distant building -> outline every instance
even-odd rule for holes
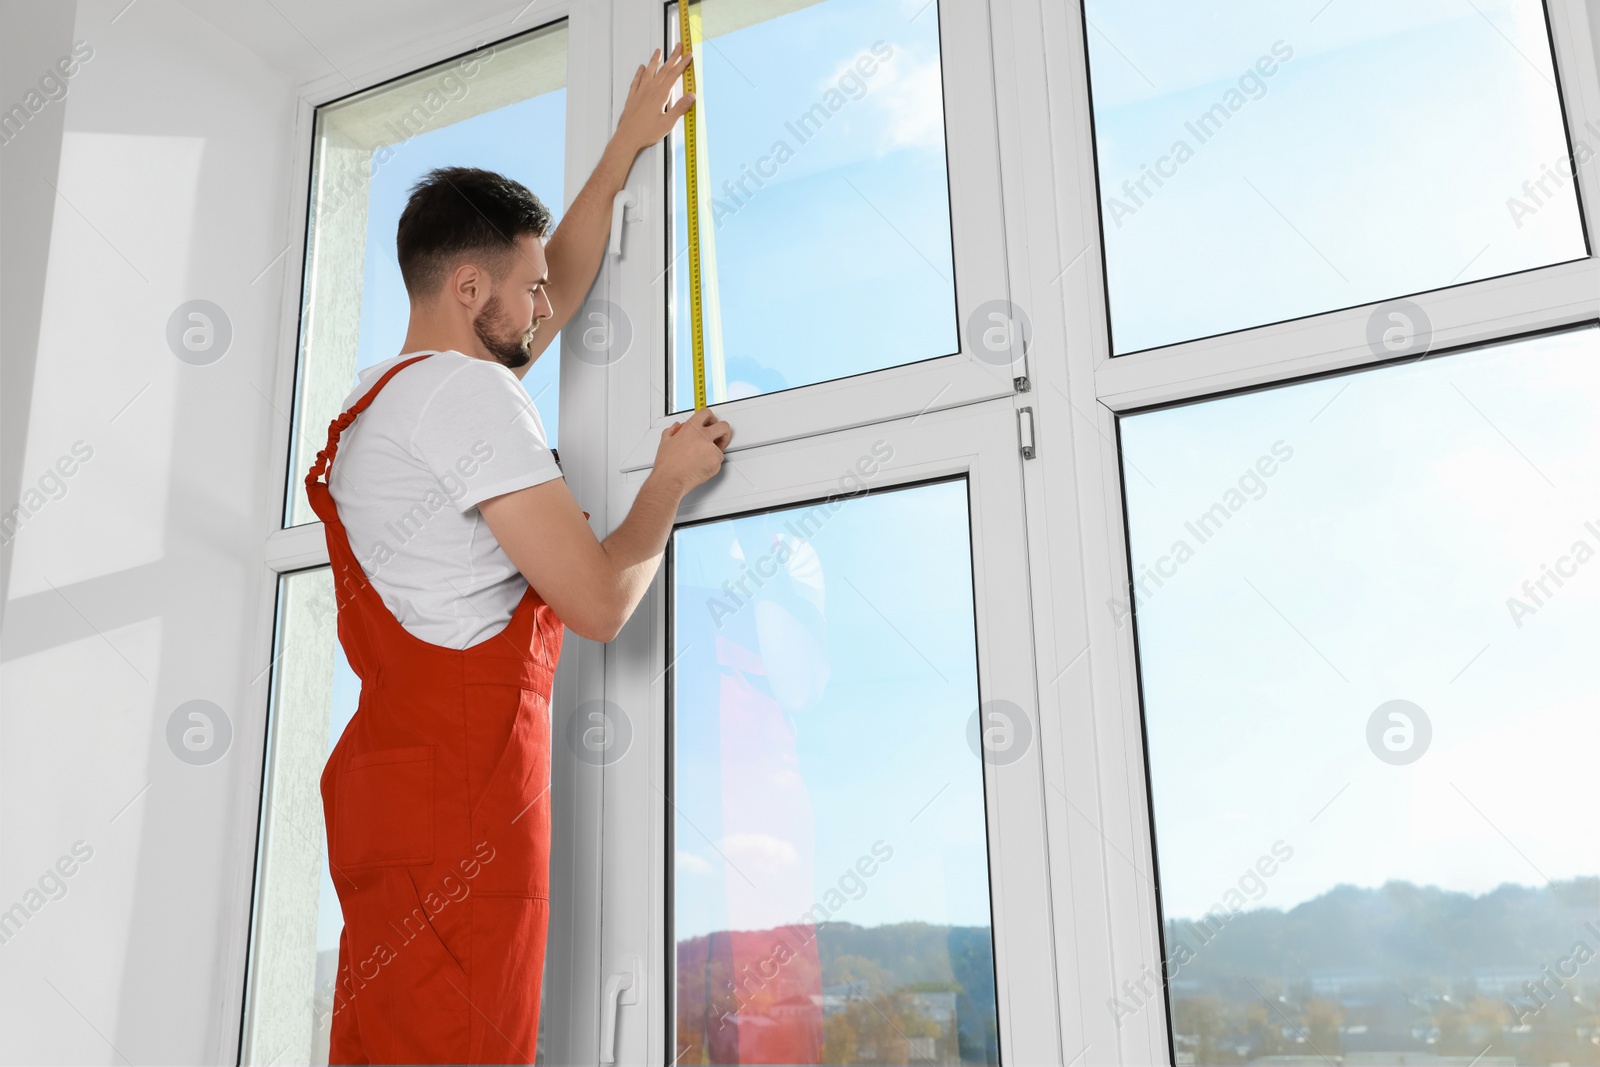
[[[1473,968],[1471,972],[1471,979],[1480,995],[1498,998],[1525,994],[1524,983],[1531,982],[1536,985],[1545,977],[1539,969],[1530,967],[1524,964]]]

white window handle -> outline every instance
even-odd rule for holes
[[[603,1064],[612,1064],[616,1062],[615,1052],[617,1024],[620,1004],[632,1004],[637,1002],[634,970],[612,974],[606,981],[602,1003],[601,1044],[598,1061]],[[636,969],[638,960],[630,958],[626,962]]]
[[[622,232],[625,219],[637,221],[643,216],[638,196],[630,190],[624,188],[615,195],[613,203],[609,248],[612,255],[620,256],[622,249]]]

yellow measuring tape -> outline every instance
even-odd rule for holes
[[[710,202],[709,161],[701,141],[699,120],[704,98],[704,83],[696,75],[696,65],[693,61],[683,71],[684,93],[695,93],[695,102],[684,115],[685,143],[685,183],[687,214],[692,353],[696,411],[708,406],[707,387],[708,371],[713,387],[711,401],[721,403],[726,397],[726,376],[723,355],[714,237],[709,226],[701,239],[701,204]],[[699,4],[678,0],[679,39],[693,57],[700,57],[703,38]]]

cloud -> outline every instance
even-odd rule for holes
[[[869,127],[867,140],[874,144],[874,155],[879,158],[900,148],[927,148],[942,150],[944,143],[944,124],[941,67],[937,54],[921,59],[905,44],[894,44],[894,52],[887,61],[880,62],[870,77],[863,78],[868,89],[860,102]],[[837,87],[839,79],[850,72],[859,55],[852,55],[817,86],[819,95]],[[856,102],[852,101],[845,111],[850,112]]]
[[[676,852],[675,865],[678,873],[699,874],[710,874],[713,869],[711,864],[705,859],[697,854],[680,850]]]
[[[724,836],[722,843],[723,849],[736,864],[742,861],[761,866],[788,866],[796,864],[799,859],[797,850],[791,842],[763,833],[742,832]]]

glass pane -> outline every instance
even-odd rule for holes
[[[1544,14],[1540,0],[1490,0],[1461,4],[1413,0],[1313,0],[1189,4],[1168,0],[1085,0],[1099,186],[1114,355],[1526,270],[1586,256]]]
[[[1600,745],[1600,419],[1600,329],[1587,327],[1416,362],[1127,417],[1121,422],[1135,609],[1173,1030],[1180,1063],[1242,1063],[1278,1055],[1348,1063],[1595,1064],[1600,1057],[1600,839],[1595,832],[1594,755]],[[1139,993],[1119,992],[1111,1007],[1120,1020],[1160,1006],[1159,977]]]
[[[319,782],[329,754],[358,708],[361,685],[338,641],[331,569],[324,567],[283,576],[279,583],[279,606],[266,770],[258,849],[257,878],[251,940],[243,1063],[327,1065],[333,1012],[346,1009],[335,997],[342,912],[326,855],[326,826]],[[544,1063],[545,1041],[543,986],[535,1063]]]
[[[567,32],[563,22],[485,48],[318,109],[314,144],[313,183],[302,306],[294,456],[291,468],[288,526],[314,521],[302,481],[360,370],[401,353],[409,320],[409,303],[394,250],[397,225],[413,184],[435,166],[472,166],[497,171],[526,185],[549,207],[557,224],[563,211]],[[521,379],[555,448],[559,437],[558,379],[560,338],[558,334]]]
[[[953,480],[681,528],[672,541],[673,615],[670,920],[675,941],[675,1054],[681,1064],[999,1063],[982,764],[967,737],[978,695],[966,482]]]
[[[881,0],[789,0],[753,5],[744,0],[702,0],[691,7],[702,19],[705,44],[694,61],[700,123],[698,145],[706,175],[700,198],[700,232],[705,267],[707,402],[763,394],[956,353],[958,346],[937,5]],[[671,206],[670,413],[694,408],[683,125],[671,134]],[[678,6],[666,5],[669,47],[678,41]]]
[[[325,567],[283,576],[279,584],[278,642],[275,659],[250,966],[245,1063],[291,1062],[327,1065],[342,915],[327,864],[320,778],[329,752],[356,709],[360,683],[347,664],[337,639],[331,571]]]

